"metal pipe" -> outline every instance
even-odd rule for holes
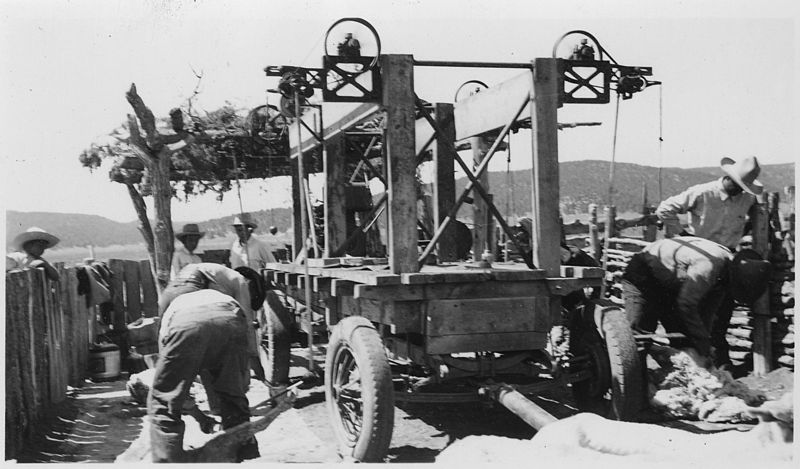
[[[413,65],[416,66],[444,67],[455,67],[478,68],[523,68],[532,69],[532,63],[513,63],[491,62],[472,62],[450,61],[414,60]]]
[[[309,371],[314,371],[313,350],[313,333],[311,307],[311,286],[308,267],[309,263],[308,254],[308,223],[314,220],[307,220],[306,207],[308,201],[305,180],[305,176],[302,145],[298,145],[298,176],[302,193],[300,198],[301,206],[300,210],[302,239],[302,250],[304,261],[304,271],[303,276],[305,284],[305,307],[304,314],[308,327],[307,335],[308,341],[308,349],[307,358]],[[297,91],[295,91],[294,102],[296,120],[302,123],[300,97]],[[297,124],[298,142],[302,142],[302,126]]]
[[[559,420],[510,386],[505,383],[491,389],[491,397],[515,414],[528,424],[538,431],[545,426]]]

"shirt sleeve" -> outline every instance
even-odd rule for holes
[[[685,191],[677,195],[668,198],[660,203],[655,212],[659,219],[663,221],[665,226],[665,235],[670,238],[679,234],[683,231],[677,216],[679,214],[686,213],[695,207],[697,195],[693,188],[690,188]]]
[[[706,356],[710,355],[710,331],[706,326],[699,310],[700,302],[711,289],[715,282],[715,273],[713,267],[710,263],[703,262],[690,265],[687,270],[687,277],[684,281],[677,298],[677,308],[679,317],[686,329],[687,333],[700,353]],[[716,314],[716,311],[708,311],[707,314]]]

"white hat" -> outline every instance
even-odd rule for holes
[[[236,226],[237,225],[242,225],[249,226],[255,229],[258,225],[252,218],[250,213],[243,213],[239,216],[235,216],[234,221],[233,219],[232,225]]]
[[[754,195],[762,194],[763,186],[761,182],[756,179],[760,173],[760,167],[755,156],[749,156],[738,162],[726,157],[721,160],[720,164],[723,171],[741,187],[744,191]]]
[[[51,248],[57,244],[60,240],[59,238],[38,227],[31,227],[24,232],[15,237],[12,244],[16,249],[21,250],[23,245],[27,242],[33,240],[43,240],[47,242],[46,248]]]

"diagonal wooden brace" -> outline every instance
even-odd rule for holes
[[[475,189],[486,202],[488,209],[497,220],[508,237],[512,240],[519,251],[523,252],[522,248],[516,240],[509,226],[480,183],[478,179],[488,166],[489,162],[499,146],[529,102],[530,98],[526,97],[519,109],[512,118],[504,127],[489,150],[474,174],[459,156],[452,142],[447,141],[446,144],[454,155],[457,162],[470,180],[460,196],[447,215],[439,225],[430,242],[419,258],[419,264],[423,265],[434,248],[436,243],[449,224],[455,217],[459,209],[466,199],[470,191]],[[434,129],[434,135],[442,134],[440,126],[432,118],[418,97],[415,97],[417,105],[423,116]],[[528,268],[535,269],[533,263],[525,258]]]

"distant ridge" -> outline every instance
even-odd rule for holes
[[[6,241],[10,243],[15,235],[31,226],[38,226],[59,236],[62,241],[58,247],[83,246],[103,246],[141,243],[142,239],[137,229],[138,222],[119,223],[97,215],[10,211],[6,212]],[[561,212],[567,215],[586,212],[589,203],[597,203],[602,209],[608,196],[609,161],[585,160],[560,163]],[[641,210],[643,186],[647,187],[648,199],[653,205],[658,203],[658,168],[628,163],[616,163],[615,168],[615,193],[612,200],[620,212]],[[490,173],[490,192],[494,194],[495,205],[505,214],[507,205],[513,215],[521,216],[530,210],[531,169]],[[723,172],[716,167],[690,169],[662,168],[662,189],[664,197],[675,194],[690,186],[720,177]],[[795,183],[795,163],[763,165],[760,179],[768,191],[782,191],[784,187]],[[273,224],[282,232],[291,227],[291,210],[286,207],[251,212],[259,226],[256,233],[265,234]],[[199,222],[200,227],[210,237],[230,235],[233,215]],[[459,194],[466,183],[466,178],[459,178],[456,183]],[[469,213],[468,205],[460,212],[465,215]],[[175,228],[180,229],[179,221]]]

